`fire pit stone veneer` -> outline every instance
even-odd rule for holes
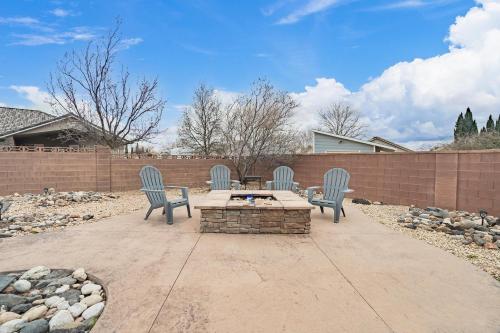
[[[260,233],[283,234],[299,234],[310,233],[310,212],[314,207],[297,195],[289,191],[266,191],[247,190],[243,191],[211,191],[205,200],[194,207],[201,210],[200,232],[217,233]],[[244,198],[248,195],[252,195],[255,199],[255,205],[248,203]]]

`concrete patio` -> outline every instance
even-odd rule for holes
[[[92,332],[386,332],[500,332],[500,283],[476,267],[444,251],[398,233],[370,220],[352,205],[346,205],[347,218],[341,219],[341,224],[333,224],[330,209],[322,216],[317,208],[312,212],[311,235],[239,235],[199,233],[199,212],[195,211],[192,219],[187,219],[185,210],[181,207],[175,211],[175,225],[167,226],[159,210],[155,211],[148,222],[143,221],[143,213],[114,217],[100,222],[73,227],[60,231],[0,240],[0,271],[23,269],[38,265],[60,268],[84,267],[104,282],[108,289],[108,304]],[[193,205],[201,198],[192,197]]]

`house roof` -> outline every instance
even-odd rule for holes
[[[64,115],[59,117],[40,111],[36,110],[5,107],[0,107],[0,138],[8,137],[9,136],[20,133],[67,118],[70,115]]]
[[[402,150],[408,152],[412,152],[414,151],[410,149],[400,145],[388,140],[381,137],[376,136],[372,138],[368,141],[373,141],[377,140],[382,142],[386,145]]]
[[[0,107],[0,139],[25,132],[34,129],[71,118],[78,121],[85,122],[84,120],[72,114],[68,113],[61,116],[56,116],[40,111],[36,110],[5,107]],[[91,123],[88,126],[94,127],[98,131],[102,131],[99,127]],[[126,139],[122,139],[123,143],[127,143]]]
[[[33,126],[57,118],[54,116],[41,111],[27,109],[23,109],[7,107],[0,107],[0,136],[3,136],[7,134],[16,132],[25,128],[29,128]]]
[[[359,143],[371,146],[373,146],[394,151],[394,147],[389,146],[387,145],[379,144],[374,142],[362,140],[344,136],[326,132],[321,131],[317,130],[312,130],[313,133],[321,134],[324,135],[340,139]]]

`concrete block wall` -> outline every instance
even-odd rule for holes
[[[214,165],[223,164],[231,167],[230,161],[222,159],[126,159],[118,158],[112,160],[112,166],[111,173],[113,191],[122,191],[138,189],[142,186],[138,175],[142,167],[146,165],[152,165],[159,169],[162,174],[163,180],[165,185],[187,186],[189,187],[208,186],[204,183],[210,179],[209,172]],[[237,179],[236,171],[232,170],[231,179]]]
[[[356,191],[351,196],[395,204],[424,206],[437,206],[450,209],[461,209],[471,211],[486,209],[490,214],[500,215],[500,150],[485,151],[357,154],[326,154],[298,155],[293,161],[286,163],[294,169],[296,181],[300,182],[302,188],[322,184],[323,174],[332,167],[340,167],[348,170],[351,175],[350,187]],[[226,159],[203,159],[177,157],[166,159],[126,159],[113,156],[109,149],[100,147],[93,152],[23,151],[0,151],[0,195],[31,192],[40,193],[44,187],[53,187],[60,191],[82,190],[109,191],[136,190],[140,188],[139,171],[145,165],[153,165],[160,169],[166,185],[205,186],[205,181],[209,179],[209,169],[216,164],[224,164],[231,167],[231,162]],[[272,167],[265,165],[257,165],[255,174],[262,175],[266,181],[272,177]],[[236,172],[232,169],[232,178],[237,179]]]
[[[60,191],[83,190],[96,190],[96,170],[95,153],[91,152],[66,152],[62,153],[34,152],[0,152],[0,195],[11,194],[15,192],[24,193],[41,193],[46,186],[48,188],[53,187]]]

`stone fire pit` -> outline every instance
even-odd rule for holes
[[[200,231],[218,233],[262,233],[285,234],[301,234],[310,232],[310,213],[313,206],[296,194],[289,191],[274,191],[254,190],[232,191],[214,191],[209,193],[204,201],[194,207],[201,210]],[[253,197],[254,201],[250,202],[246,199],[249,195]]]

